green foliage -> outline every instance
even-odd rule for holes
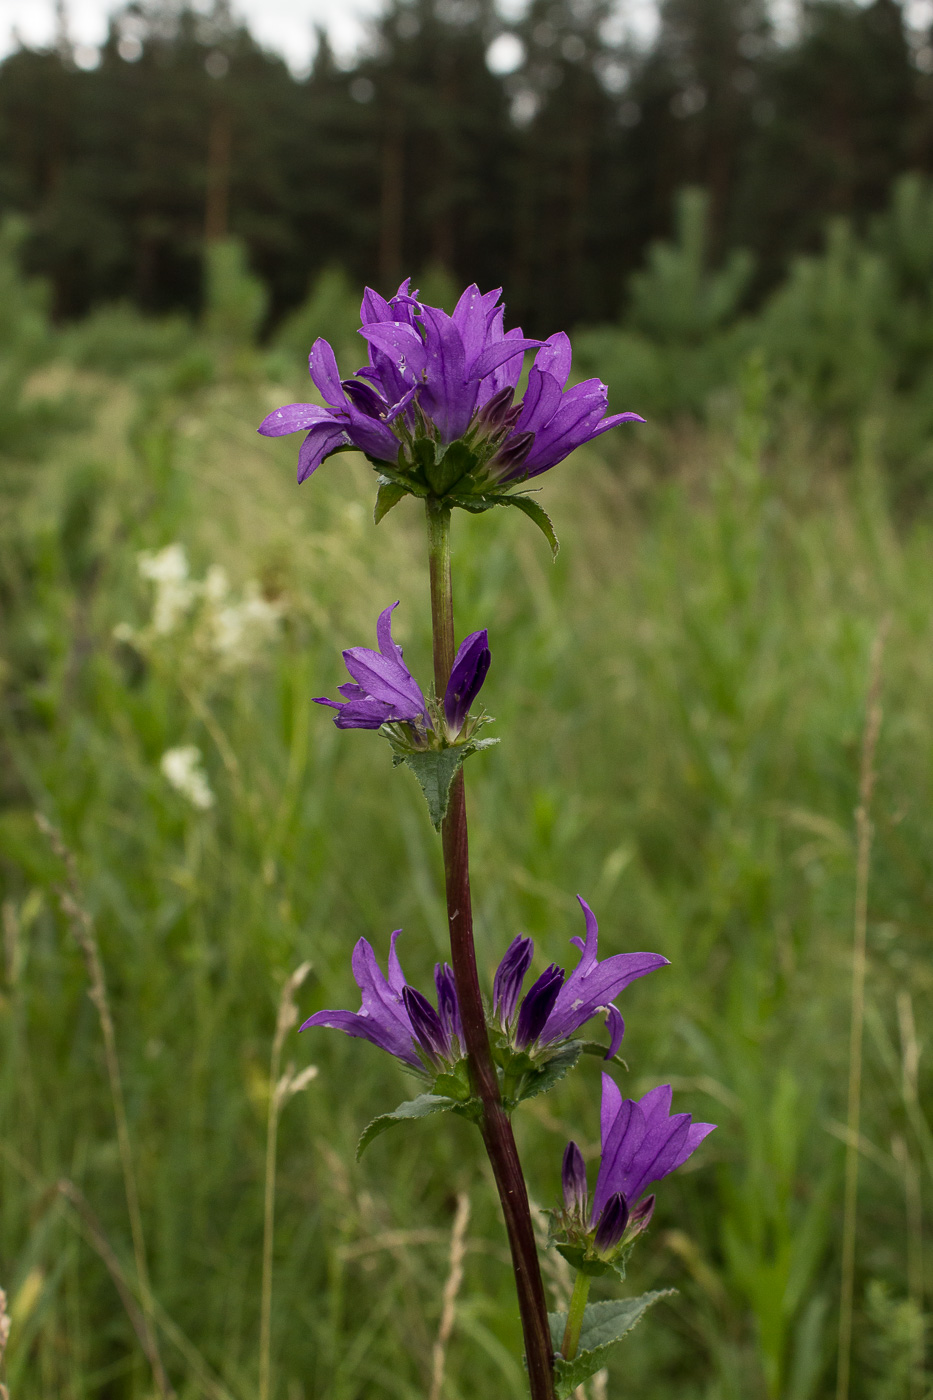
[[[207,336],[218,343],[227,354],[242,355],[253,347],[267,307],[268,298],[264,285],[249,269],[246,248],[239,240],[229,238],[208,244],[205,250],[204,265],[205,286],[203,322]]]
[[[472,739],[465,743],[438,749],[393,754],[393,765],[404,764],[413,772],[424,795],[432,824],[436,831],[440,830],[448,806],[451,783],[468,756],[499,744],[498,738]]]
[[[367,1125],[360,1137],[356,1155],[358,1161],[372,1141],[392,1126],[460,1108],[459,1100],[431,1093],[425,1093],[410,1101],[404,1102],[392,1112],[378,1116]]]
[[[709,267],[709,196],[703,189],[686,187],[678,196],[675,211],[675,243],[654,242],[647,251],[647,268],[633,275],[629,284],[629,321],[634,330],[663,345],[704,342],[735,318],[745,296],[753,270],[753,259],[745,249],[731,252],[722,268],[713,272]]]
[[[565,1400],[592,1375],[604,1367],[614,1346],[630,1332],[653,1305],[662,1298],[672,1296],[674,1290],[661,1290],[644,1294],[639,1297],[590,1304],[586,1306],[577,1355],[569,1362],[558,1356],[555,1362],[557,1400]],[[553,1348],[559,1352],[568,1316],[562,1313],[548,1313]]]
[[[318,337],[322,337],[330,343],[341,366],[349,369],[356,368],[358,362],[365,360],[365,346],[358,334],[360,294],[341,267],[337,266],[323,270],[315,279],[304,302],[285,319],[276,332],[272,346],[275,369],[281,367],[283,378],[295,375],[296,367],[306,365],[311,346]]]

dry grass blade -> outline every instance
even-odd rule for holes
[[[270,1063],[269,1100],[266,1149],[259,1361],[259,1400],[269,1400],[271,1374],[271,1317],[277,1142],[278,1121],[282,1106],[312,1080],[318,1071],[311,1065],[296,1074],[292,1063],[281,1073],[281,1058],[287,1033],[298,1023],[298,1011],[295,999],[297,992],[309,973],[312,964],[304,961],[286,980],[280,998]]]
[[[11,1325],[11,1320],[6,1307],[6,1292],[0,1287],[0,1375],[3,1374],[5,1350],[9,1337]],[[5,1384],[0,1380],[0,1400],[9,1400],[9,1393]]]
[[[59,832],[41,813],[35,813],[36,823],[65,867],[67,874],[67,887],[58,887],[56,891],[62,911],[83,954],[90,984],[89,994],[98,1014],[102,1034],[120,1157],[144,1322],[144,1351],[151,1365],[156,1386],[163,1400],[174,1395],[161,1359],[154,1319],[154,1305],[150,1283],[144,1233],[113,1022],[103,967],[91,917],[82,901],[74,854],[65,844]]]
[[[463,1280],[463,1264],[466,1252],[465,1238],[470,1216],[470,1200],[467,1193],[461,1191],[457,1198],[457,1207],[451,1234],[451,1239],[448,1275],[443,1292],[441,1317],[432,1357],[432,1379],[429,1400],[440,1400],[444,1377],[447,1348],[454,1324],[457,1298]]]
[[[848,1400],[850,1379],[859,1158],[862,1051],[865,1003],[867,908],[871,845],[870,804],[876,777],[875,758],[882,717],[880,698],[884,647],[891,620],[886,617],[881,623],[873,643],[870,661],[865,723],[861,752],[858,806],[856,810],[857,855],[854,912],[847,1129],[837,1374],[837,1400]]]

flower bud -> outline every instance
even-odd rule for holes
[[[568,1212],[581,1217],[585,1209],[588,1191],[585,1166],[581,1151],[575,1142],[570,1141],[565,1151],[562,1166],[562,1184],[565,1207]]]
[[[516,1048],[525,1049],[537,1040],[544,1028],[564,981],[564,971],[555,964],[551,964],[532,986],[522,1003],[519,1013],[515,1037]]]
[[[594,1238],[594,1246],[598,1253],[605,1255],[612,1251],[620,1242],[625,1232],[629,1219],[629,1210],[622,1192],[617,1192],[610,1197],[602,1211]]]

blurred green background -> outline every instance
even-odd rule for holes
[[[663,1185],[653,1229],[632,1260],[631,1291],[675,1286],[588,1393],[590,1399],[821,1400],[835,1394],[858,777],[872,641],[888,618],[873,823],[852,1395],[860,1400],[925,1400],[930,1255],[923,1236],[933,1168],[928,1055],[933,887],[933,521],[933,184],[903,159],[874,207],[834,220],[756,288],[750,257],[723,242],[709,184],[672,189],[666,229],[640,248],[603,318],[574,313],[575,371],[605,378],[614,407],[640,409],[649,424],[605,436],[542,480],[563,548],[555,566],[542,539],[511,512],[454,520],[457,634],[488,626],[494,663],[483,695],[503,742],[468,768],[478,952],[485,978],[517,931],[536,938],[538,967],[569,956],[580,891],[600,917],[602,951],[657,950],[673,965],[624,994],[629,1092],[672,1081],[676,1106],[721,1125],[687,1169]],[[43,234],[37,213],[9,198],[0,241],[0,590],[2,975],[0,979],[0,1275],[13,1317],[6,1373],[13,1400],[147,1400],[157,1392],[113,1274],[135,1286],[133,1250],[100,1028],[81,952],[55,893],[67,871],[34,821],[43,812],[70,846],[108,980],[162,1354],[179,1396],[251,1400],[257,1389],[270,1054],[284,979],[306,958],[313,970],[297,996],[301,1012],[356,1004],[348,955],[361,934],[384,956],[394,927],[409,980],[424,987],[446,941],[440,849],[415,784],[376,735],[339,733],[310,700],[342,681],[341,647],[371,643],[376,612],[399,597],[397,633],[417,675],[431,669],[424,530],[412,501],[372,527],[373,472],[355,455],[334,457],[299,491],[294,482],[296,440],[259,440],[254,427],[273,406],[309,395],[303,362],[315,335],[327,335],[346,369],[356,364],[360,268],[305,260],[311,290],[280,310],[248,241],[220,228],[199,253],[197,293],[161,318],[98,293],[69,320],[54,266],[31,276]],[[466,1261],[443,1392],[448,1398],[521,1395],[520,1338],[503,1235],[478,1141],[463,1122],[428,1122],[379,1140],[356,1166],[354,1143],[368,1119],[413,1092],[402,1071],[372,1047],[321,1030],[285,1040],[283,1060],[319,1073],[281,1112],[274,1242],[273,1393],[280,1400],[427,1396],[457,1193],[471,1195]],[[552,1205],[568,1135],[596,1155],[599,1063],[593,1062],[518,1117],[520,1144],[536,1204]],[[425,250],[424,297],[449,306],[471,268]],[[862,24],[872,12],[825,4],[813,22]],[[543,289],[532,312],[548,332],[560,325]],[[546,1279],[556,1305],[567,1282],[553,1258]],[[84,82],[59,53],[41,61]]]

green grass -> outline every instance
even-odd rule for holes
[[[607,1390],[620,1400],[816,1400],[833,1395],[858,763],[871,639],[890,613],[869,909],[869,967],[853,1396],[919,1400],[925,1395],[917,1211],[930,1194],[933,1140],[923,1109],[928,1059],[912,1079],[910,1025],[929,1024],[933,887],[933,529],[927,518],[891,522],[865,422],[860,459],[844,473],[815,433],[779,418],[752,369],[719,429],[615,434],[556,469],[542,492],[564,546],[555,567],[544,542],[516,512],[454,520],[457,635],[487,625],[494,659],[484,696],[502,743],[467,766],[479,960],[486,976],[518,930],[535,936],[538,967],[568,954],[582,892],[599,915],[603,951],[658,950],[673,966],[625,993],[627,1088],[673,1081],[677,1106],[721,1125],[685,1172],[662,1185],[654,1227],[634,1257],[630,1288],[677,1287],[617,1353]],[[67,1178],[84,1194],[130,1280],[132,1249],[100,1034],[81,956],[53,893],[64,872],[33,821],[43,811],[73,848],[108,976],[156,1302],[236,1400],[256,1395],[268,1067],[280,987],[300,960],[313,962],[300,1011],[356,1004],[348,955],[361,934],[383,954],[396,926],[406,974],[423,986],[446,943],[440,849],[415,783],[377,735],[340,733],[310,699],[342,681],[341,647],[372,642],[376,612],[398,597],[397,633],[416,674],[430,674],[424,525],[412,501],[372,527],[373,474],[360,458],[338,456],[298,491],[293,443],[257,439],[254,423],[292,393],[243,363],[223,377],[150,369],[134,383],[53,365],[36,387],[85,403],[84,426],[48,439],[43,456],[3,466],[1,861],[6,955],[0,993],[0,1279],[13,1303],[8,1379],[13,1400],[152,1397],[152,1377],[109,1273],[56,1183]],[[463,1121],[431,1120],[381,1138],[356,1166],[354,1144],[367,1120],[411,1094],[403,1073],[371,1046],[319,1030],[287,1041],[285,1057],[320,1074],[282,1113],[276,1222],[272,1368],[278,1400],[415,1400],[426,1395],[457,1192],[472,1196],[466,1271],[448,1361],[447,1400],[521,1395],[520,1338],[502,1229],[477,1137]],[[237,598],[251,579],[283,612],[279,632],[242,665],[223,665],[196,621],[132,646],[114,627],[146,628],[154,589],[138,573],[138,553],[183,543],[196,579],[221,564]],[[600,1065],[593,1061],[518,1116],[520,1145],[536,1202],[552,1204],[567,1136],[596,1151]],[[159,770],[164,751],[196,744],[216,802],[199,812]],[[168,1331],[160,1343],[179,1396],[210,1393]]]

